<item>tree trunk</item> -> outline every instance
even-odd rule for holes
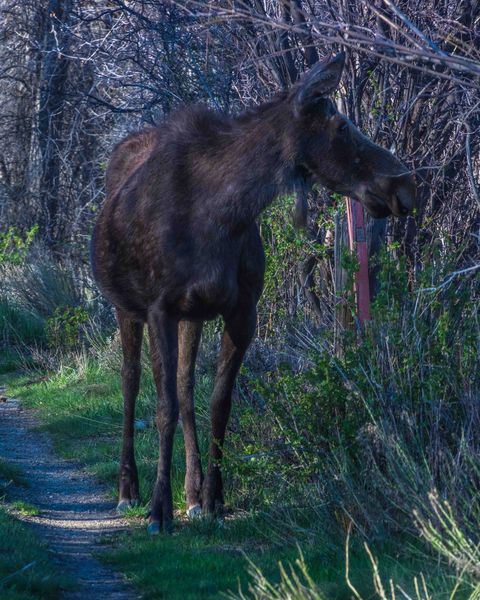
[[[66,97],[66,89],[69,59],[67,58],[70,35],[66,26],[69,20],[72,9],[72,0],[49,0],[45,20],[45,33],[43,49],[44,55],[40,83],[40,92],[38,118],[38,136],[41,165],[39,192],[42,209],[41,229],[49,245],[53,246],[56,238],[58,222],[58,215],[61,191],[60,186],[61,158],[64,131],[63,108]]]

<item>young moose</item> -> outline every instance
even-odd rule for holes
[[[329,96],[339,84],[345,57],[341,53],[328,63],[316,65],[293,87],[270,102],[234,118],[198,107],[178,111],[158,127],[127,136],[114,150],[107,171],[107,197],[94,231],[92,253],[94,275],[102,292],[116,306],[124,358],[122,373],[124,404],[124,426],[119,485],[119,511],[140,501],[134,450],[134,409],[140,381],[140,355],[144,323],[148,325],[153,371],[158,396],[156,421],[159,433],[159,457],[157,479],[151,503],[149,531],[170,530],[172,524],[171,463],[174,434],[180,410],[186,449],[186,472],[185,487],[188,515],[221,511],[223,499],[220,463],[235,378],[256,326],[256,305],[263,287],[264,255],[256,219],[277,195],[309,182],[319,182],[331,190],[358,199],[373,217],[404,216],[413,208],[415,192],[414,180],[401,161],[363,136],[344,115],[339,114]],[[195,424],[193,388],[195,363],[203,321],[222,315],[225,324],[211,404],[211,439],[207,472],[203,478]]]

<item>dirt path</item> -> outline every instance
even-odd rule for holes
[[[104,548],[105,536],[111,535],[125,527],[125,522],[114,514],[114,504],[107,495],[104,488],[76,464],[59,458],[54,452],[48,434],[31,430],[36,424],[34,416],[29,411],[22,409],[16,400],[10,399],[0,403],[0,456],[10,463],[19,467],[28,483],[28,487],[13,490],[12,496],[35,506],[40,510],[39,516],[26,518],[41,538],[47,541],[53,553],[55,562],[78,584],[78,588],[63,595],[66,600],[134,599],[139,597],[123,579],[121,575],[101,563],[94,555]]]

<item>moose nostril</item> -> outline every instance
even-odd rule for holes
[[[402,206],[400,210],[400,211],[403,215],[407,215],[410,212],[408,208]]]

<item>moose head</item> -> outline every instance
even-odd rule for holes
[[[293,114],[291,125],[297,166],[311,179],[338,193],[349,196],[361,202],[372,217],[380,218],[392,215],[399,217],[408,215],[414,207],[416,191],[414,177],[404,164],[388,151],[369,140],[347,117],[339,112],[329,96],[339,85],[345,61],[345,53],[341,53],[326,63],[318,64],[307,72],[291,89],[288,98]]]

